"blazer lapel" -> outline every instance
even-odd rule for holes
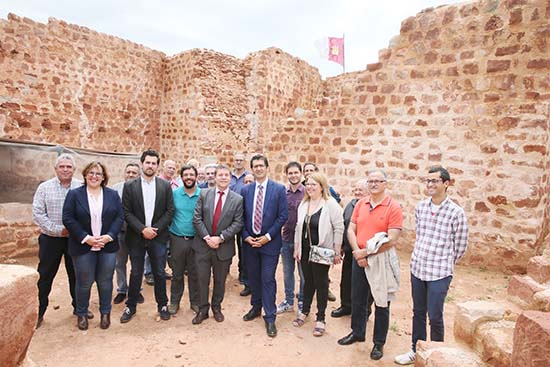
[[[88,199],[87,191],[85,187],[83,187],[83,188],[77,196],[77,201],[79,205],[83,208],[88,215],[90,215],[90,211]]]
[[[110,197],[108,197],[108,195],[107,191],[103,189],[103,199],[102,216],[102,220],[105,221],[105,214],[109,208],[112,204],[112,201]]]
[[[206,204],[208,218],[206,218],[209,222],[205,223],[207,228],[211,231],[213,223],[213,218],[215,210],[216,202],[216,188],[211,188],[213,189],[208,189],[208,191],[205,199],[206,201],[205,206]]]
[[[142,187],[141,180],[143,179],[140,177],[136,179],[133,183],[135,186],[135,191],[136,195],[135,199],[140,206],[140,212],[143,213],[143,221],[145,218],[144,205]]]
[[[229,191],[221,213],[220,220],[221,221],[217,224],[219,225],[221,224],[223,219],[227,216],[228,213],[231,209],[234,197],[232,191]]]

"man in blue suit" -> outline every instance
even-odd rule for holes
[[[268,337],[274,337],[278,334],[275,323],[276,315],[276,286],[275,273],[282,244],[281,229],[287,219],[288,211],[285,186],[268,179],[269,165],[266,156],[259,154],[252,157],[250,164],[256,183],[245,186],[241,191],[244,201],[244,224],[242,237],[247,245],[243,245],[248,274],[252,308],[243,317],[243,321],[250,321],[260,316],[262,307],[264,311],[264,319]]]

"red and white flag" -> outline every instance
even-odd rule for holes
[[[328,60],[338,63],[343,66],[344,64],[344,38],[332,37],[328,37]]]

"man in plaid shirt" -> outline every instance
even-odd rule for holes
[[[426,183],[429,198],[422,201],[418,204],[415,211],[416,223],[416,240],[411,260],[411,282],[413,307],[412,350],[395,358],[395,362],[402,365],[413,364],[415,360],[416,342],[427,338],[426,325],[426,312],[430,320],[430,340],[435,341],[444,341],[444,327],[443,312],[445,300],[453,274],[454,266],[465,254],[468,238],[468,229],[466,217],[463,209],[451,200],[446,194],[450,181],[450,174],[445,168],[438,166],[430,169]]]

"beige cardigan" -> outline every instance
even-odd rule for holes
[[[343,237],[344,227],[343,214],[343,210],[333,197],[329,197],[329,200],[322,200],[320,206],[322,208],[319,221],[319,246],[325,248],[330,248],[339,253],[341,248]],[[297,223],[295,231],[295,237],[294,241],[295,245],[295,250],[297,250],[301,259],[302,241],[302,232],[304,220],[307,213],[308,203],[307,201],[302,201],[298,207],[297,216]]]

